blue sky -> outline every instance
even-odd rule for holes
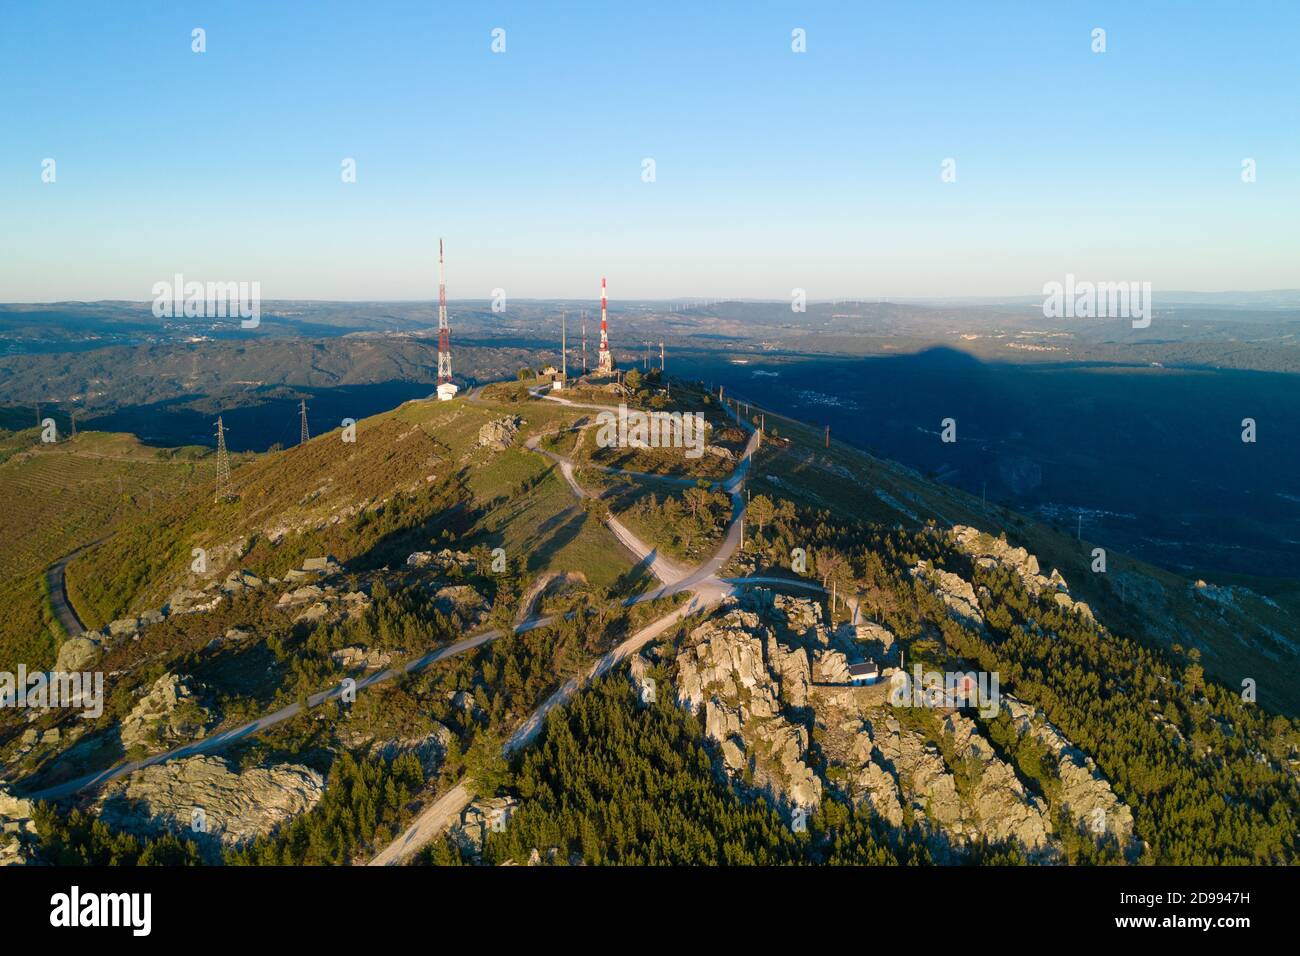
[[[1151,281],[1157,291],[1300,287],[1300,3],[995,3],[376,3],[9,3],[0,10],[0,302],[149,297],[152,284],[181,271],[187,279],[260,281],[264,298],[425,299],[435,296],[437,237],[447,238],[450,298],[486,298],[498,286],[514,297],[595,296],[602,273],[617,297],[788,297],[795,286],[812,298],[1032,294],[1071,271],[1082,279]],[[207,53],[191,52],[192,28],[207,30]],[[341,183],[341,161],[356,160],[357,183]],[[806,29],[807,53],[791,52],[793,28]],[[1107,52],[1092,53],[1092,28],[1106,29]],[[1245,157],[1257,161],[1257,182],[1240,181]],[[40,181],[44,158],[56,160],[57,182]],[[940,181],[943,159],[956,159],[956,182]],[[491,30],[505,29],[506,53],[493,54]],[[656,182],[642,182],[642,159],[655,160]]]

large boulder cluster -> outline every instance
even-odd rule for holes
[[[34,807],[30,801],[13,797],[7,787],[0,785],[0,866],[23,865],[35,862],[38,836],[32,817]]]
[[[95,803],[100,819],[113,829],[151,838],[167,833],[182,834],[197,842],[206,859],[214,860],[224,848],[240,846],[313,808],[324,793],[324,780],[318,772],[302,765],[282,764],[238,770],[219,757],[195,756],[144,767],[110,784]]]
[[[694,712],[704,711],[705,735],[719,746],[722,764],[728,776],[750,781],[750,785],[787,811],[814,809],[822,799],[822,783],[808,762],[809,728],[788,718],[782,700],[784,695],[792,708],[806,704],[811,680],[811,663],[804,648],[781,647],[774,631],[761,623],[756,613],[735,607],[722,617],[713,619],[692,631],[678,659],[678,703]]]
[[[814,809],[832,787],[857,806],[867,806],[891,828],[920,828],[937,860],[959,861],[974,844],[1003,841],[1019,846],[1034,861],[1049,862],[1060,858],[1060,838],[1054,831],[1054,812],[1065,809],[1099,839],[1112,836],[1127,853],[1133,850],[1132,816],[1091,761],[1056,731],[1040,712],[1013,701],[1010,711],[1017,733],[1031,735],[1058,758],[1060,782],[1041,794],[1029,789],[1011,762],[1002,757],[974,720],[949,705],[927,712],[891,706],[888,681],[897,669],[886,665],[878,685],[849,687],[847,663],[868,649],[887,660],[899,650],[893,633],[878,624],[843,625],[832,631],[823,621],[819,602],[757,591],[742,604],[733,603],[685,637],[676,657],[676,702],[700,716],[706,737],[715,744],[719,769],[739,789],[760,795],[792,816],[794,808]],[[973,592],[937,578],[963,599],[952,611],[978,609]],[[808,748],[814,736],[827,772],[823,778]]]
[[[122,746],[129,752],[139,749],[149,753],[162,752],[180,744],[202,738],[213,721],[213,715],[201,704],[201,696],[191,678],[168,673],[159,677],[127,716],[122,719],[119,730]]]
[[[520,416],[507,416],[485,423],[480,429],[478,435],[478,445],[496,450],[504,450],[512,445],[521,427],[525,422]]]
[[[935,567],[930,562],[922,560],[911,569],[911,574],[931,588],[947,608],[950,616],[964,625],[979,629],[984,626],[984,617],[978,598],[972,585],[958,574]]]
[[[1013,547],[1003,538],[991,535],[969,526],[955,525],[952,530],[953,541],[959,549],[972,557],[978,566],[989,568],[1001,566],[1008,568],[1017,575],[1031,594],[1035,596],[1047,595],[1062,607],[1092,618],[1092,611],[1086,603],[1074,600],[1070,595],[1068,585],[1058,570],[1053,569],[1049,575],[1042,574],[1037,558],[1022,547]]]

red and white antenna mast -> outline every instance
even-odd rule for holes
[[[613,373],[613,360],[609,349],[607,319],[607,307],[606,280],[602,276],[601,285],[601,307],[600,340],[598,351],[598,372],[605,374]]]
[[[443,242],[440,238],[439,245],[439,340],[438,363],[438,384],[450,383],[452,379],[449,328],[446,300],[444,260],[443,255]]]

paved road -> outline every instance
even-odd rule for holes
[[[51,607],[58,621],[70,637],[79,635],[88,630],[76,613],[72,606],[66,590],[66,568],[69,562],[104,539],[83,546],[63,557],[45,572],[49,590]]]

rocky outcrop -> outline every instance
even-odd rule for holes
[[[102,643],[97,634],[90,632],[68,639],[59,648],[55,665],[55,671],[63,673],[79,672],[90,669],[99,659],[103,649]]]
[[[219,587],[222,592],[230,594],[238,593],[245,590],[262,588],[264,581],[253,573],[238,569],[229,574]]]
[[[208,612],[216,608],[224,598],[222,594],[182,587],[172,592],[163,609],[166,614],[171,615]],[[214,581],[212,588],[216,586]]]
[[[392,654],[375,649],[370,649],[359,646],[349,646],[331,652],[330,656],[333,662],[345,670],[363,669],[368,670],[375,670],[386,666],[392,662]]]
[[[145,767],[111,783],[94,804],[101,820],[111,828],[151,838],[169,832],[195,839],[208,860],[216,859],[221,849],[240,845],[267,833],[316,805],[325,791],[322,775],[303,765],[282,764],[236,771],[224,760],[210,756],[196,756]]]
[[[840,626],[841,636],[850,640],[860,649],[860,653],[882,665],[898,663],[899,657],[899,649],[894,635],[887,627],[871,622],[865,622],[857,624],[845,623]]]
[[[415,552],[408,556],[406,563],[406,567],[420,569],[429,568],[445,573],[455,570],[463,572],[469,568],[475,561],[469,553],[450,549],[444,549],[438,552],[424,551]]]
[[[147,752],[161,752],[179,744],[202,738],[214,718],[201,704],[190,678],[167,673],[157,680],[127,716],[121,721],[120,732],[122,746],[129,751],[135,748],[142,748]]]
[[[462,852],[476,859],[480,857],[488,834],[494,831],[502,831],[508,826],[509,820],[519,802],[508,796],[487,798],[475,798],[462,813],[460,821],[452,826],[449,832],[449,838]]]
[[[518,416],[506,416],[484,424],[480,429],[478,435],[478,446],[499,450],[504,450],[512,445],[524,420]]]
[[[30,801],[13,797],[6,786],[0,785],[0,866],[25,865],[35,862],[38,836],[32,817],[33,806]]]
[[[805,641],[818,639],[817,630],[823,626],[823,616],[821,603],[806,598],[775,594],[772,599],[772,606],[778,618],[791,635]]]
[[[678,703],[701,716],[705,736],[716,745],[718,765],[739,788],[760,794],[780,808],[816,807],[830,786],[856,805],[868,807],[889,827],[920,827],[938,861],[959,862],[976,842],[1006,842],[1021,848],[1032,861],[1050,862],[1060,858],[1060,843],[1053,833],[1052,810],[1045,797],[1026,788],[1013,764],[1003,759],[975,722],[952,708],[915,712],[890,706],[888,679],[874,686],[847,686],[850,655],[873,641],[894,645],[892,633],[868,627],[861,641],[857,627],[839,627],[832,635],[821,621],[819,604],[803,598],[765,599],[760,596],[729,606],[690,633],[677,651],[675,685]],[[814,727],[821,757],[834,772],[820,777],[808,752]],[[974,595],[968,584],[959,594],[968,604]],[[1125,820],[1116,801],[1108,805],[1119,821]],[[1088,808],[1081,791],[1068,798]],[[958,592],[953,583],[937,577],[938,583]]]
[[[454,585],[438,588],[433,595],[435,609],[451,620],[458,626],[465,629],[476,627],[485,621],[491,606],[486,598],[473,588],[467,585]]]
[[[974,559],[976,564],[983,567],[1006,567],[1018,576],[1030,593],[1036,596],[1045,595],[1067,610],[1093,617],[1091,610],[1087,603],[1075,601],[1070,595],[1067,583],[1056,568],[1048,575],[1042,575],[1037,558],[1022,547],[1012,547],[1004,538],[991,535],[969,526],[955,525],[952,530],[952,537],[957,547]]]
[[[957,574],[934,567],[927,561],[922,561],[910,570],[913,576],[927,584],[942,601],[947,608],[951,617],[968,626],[976,628],[983,628],[984,618],[977,596],[971,584]]]
[[[377,757],[390,762],[405,754],[413,754],[419,761],[426,781],[436,776],[444,761],[449,747],[455,736],[451,730],[443,725],[435,722],[433,728],[429,733],[420,736],[377,741],[371,744],[369,752],[372,757]]]
[[[343,569],[332,556],[321,556],[306,559],[301,568],[288,571],[285,575],[285,580],[289,582],[295,582],[338,574]]]
[[[1109,783],[1097,768],[1093,759],[1072,744],[1046,718],[1042,711],[1008,695],[1003,695],[1003,704],[1008,710],[1013,726],[1021,737],[1028,735],[1041,744],[1056,757],[1060,789],[1057,801],[1071,816],[1083,831],[1098,837],[1112,836],[1126,856],[1134,858],[1142,849],[1134,834],[1132,811],[1116,797]]]
[[[915,823],[928,833],[931,849],[938,860],[957,861],[968,844],[982,839],[1015,842],[1036,859],[1050,859],[1055,855],[1048,804],[1024,788],[1011,765],[1001,760],[973,722],[953,711],[943,718],[939,739],[930,739],[918,729],[906,727],[885,706],[872,709],[865,714],[829,704],[818,711],[823,751],[831,765],[847,771],[846,790],[855,804],[868,806],[893,828]],[[835,701],[844,705],[848,697]]]
[[[822,783],[806,761],[809,741],[807,728],[786,718],[779,696],[785,687],[790,697],[806,701],[810,670],[805,651],[786,648],[774,649],[778,670],[774,675],[766,663],[765,644],[777,641],[754,613],[735,608],[721,618],[709,621],[692,631],[678,658],[678,702],[694,712],[704,711],[705,734],[719,746],[723,767],[729,776],[747,781],[746,785],[759,792],[783,809],[815,808],[821,801]],[[797,661],[797,653],[805,656],[802,664]]]

